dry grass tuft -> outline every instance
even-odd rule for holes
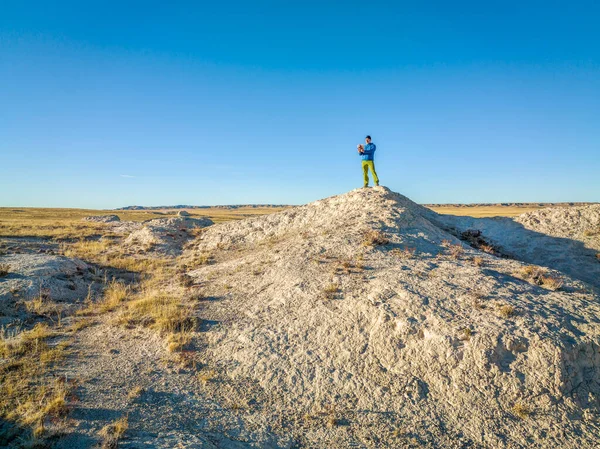
[[[99,434],[102,438],[101,447],[103,449],[117,449],[119,440],[123,437],[129,426],[128,422],[128,418],[129,417],[125,416],[105,426],[100,430]]]
[[[504,304],[506,305],[500,305],[498,308],[498,312],[501,317],[507,319],[515,315],[516,311],[514,307],[510,305]]]
[[[103,300],[97,304],[97,309],[101,312],[106,312],[114,310],[122,303],[126,300],[130,293],[130,287],[121,282],[114,280],[109,283],[104,292]]]
[[[197,374],[197,376],[198,380],[204,385],[215,380],[217,377],[216,371],[212,370],[204,370]]]
[[[587,237],[592,237],[598,235],[600,235],[600,227],[597,228],[589,229],[588,229],[583,232],[583,235]]]
[[[405,247],[401,249],[399,248],[393,249],[390,253],[402,260],[411,259],[415,256],[416,248],[412,247]]]
[[[385,245],[389,243],[389,239],[387,237],[383,232],[375,230],[368,230],[365,234],[363,240],[363,246],[380,246]]]
[[[50,347],[45,340],[56,335],[46,324],[38,324],[34,328],[16,335],[10,335],[0,334],[0,358],[3,362],[0,366],[0,417],[9,421],[14,421],[25,427],[31,427],[36,441],[44,448],[45,421],[50,419],[54,421],[65,417],[68,411],[67,403],[68,389],[62,379],[54,380],[51,375],[57,362],[61,361],[67,354],[68,342],[64,341]]]
[[[335,299],[336,296],[339,291],[339,286],[336,284],[329,284],[324,288],[323,293],[325,298],[328,299]]]
[[[145,391],[141,386],[135,386],[129,391],[127,396],[129,400],[134,400],[140,397]]]

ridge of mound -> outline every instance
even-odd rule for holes
[[[503,240],[524,226],[514,221],[441,216],[388,189],[380,188],[356,190],[270,215],[208,227],[184,252],[180,260],[187,274],[202,288],[207,298],[202,309],[207,362],[228,375],[241,402],[258,405],[247,412],[248,418],[279,433],[292,434],[299,445],[318,447],[397,447],[411,442],[426,447],[592,447],[600,443],[600,297],[588,285],[564,272],[548,271],[564,282],[558,291],[526,282],[514,274],[524,269],[524,262],[490,255],[459,241],[457,231],[475,227],[521,255],[527,255],[525,237],[508,244]],[[229,400],[226,390],[211,385],[213,395]],[[331,426],[323,427],[318,416],[330,416]],[[569,247],[558,244],[554,251]],[[562,267],[559,260],[550,267]]]

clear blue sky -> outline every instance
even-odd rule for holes
[[[130,205],[268,203],[303,203],[362,186],[360,163],[354,147],[369,133],[377,145],[376,164],[383,184],[419,202],[600,201],[600,3],[596,1],[441,1],[437,2],[365,1],[223,1],[167,2],[2,0],[0,8],[0,205],[109,208]]]

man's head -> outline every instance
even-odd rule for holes
[[[371,136],[367,135],[365,139],[365,141],[368,145],[371,141]]]

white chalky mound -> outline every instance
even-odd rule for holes
[[[500,447],[591,448],[600,445],[600,296],[588,282],[597,261],[585,259],[587,270],[581,278],[554,271],[574,260],[584,268],[583,254],[565,254],[565,259],[552,261],[552,251],[585,250],[583,243],[543,234],[548,251],[528,250],[522,223],[530,219],[476,220],[441,216],[384,187],[354,191],[270,215],[209,227],[181,257],[190,274],[212,300],[203,303],[207,364],[216,366],[238,385],[234,390],[248,406],[249,420],[267,425],[275,434],[292,435],[300,447]],[[551,272],[566,280],[560,291],[551,291],[519,279],[512,274],[526,263],[547,261]],[[506,247],[514,258],[499,258],[467,246],[451,234],[468,228],[491,230],[496,244]],[[364,237],[371,229],[383,233],[390,243],[363,246]],[[213,265],[194,265],[194,260],[209,253],[216,258]],[[465,251],[453,258],[448,245],[462,245]],[[226,397],[229,390],[216,384],[214,394]],[[484,264],[477,267],[471,258],[482,257]],[[323,423],[327,416],[333,417],[329,427]]]

